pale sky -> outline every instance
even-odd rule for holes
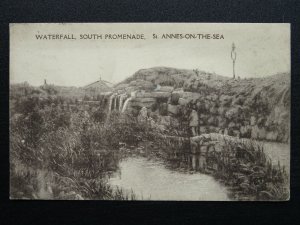
[[[230,55],[232,43],[235,42],[237,55],[236,64],[236,75],[242,77],[259,77],[266,76],[281,72],[290,72],[290,24],[237,24],[173,23],[136,23],[132,24],[120,23],[108,23],[70,24],[10,24],[10,80],[13,84],[26,81],[33,85],[41,85],[46,78],[48,83],[66,86],[84,86],[99,79],[100,75],[105,80],[115,83],[119,82],[130,76],[140,69],[162,66],[184,69],[197,69],[232,77],[232,61]],[[146,40],[79,40],[80,34],[144,34]],[[218,40],[208,39],[180,40],[152,39],[153,32],[160,37],[164,34],[223,34],[224,39]],[[73,34],[76,40],[36,40],[36,34]]]

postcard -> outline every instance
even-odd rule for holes
[[[10,122],[10,199],[79,200],[220,201],[287,201],[290,197],[290,116],[291,94],[290,24],[260,23],[56,23],[10,23]]]

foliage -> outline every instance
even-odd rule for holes
[[[118,150],[120,143],[125,143],[136,146],[137,142],[147,137],[147,130],[144,125],[137,123],[136,119],[128,115],[121,115],[117,113],[112,113],[108,119],[103,108],[99,108],[95,111],[88,111],[92,108],[83,109],[77,101],[77,111],[64,104],[70,100],[61,97],[41,98],[31,95],[21,97],[12,97],[13,106],[10,121],[10,137],[11,173],[12,197],[20,198],[18,188],[22,190],[25,186],[31,185],[36,187],[29,196],[23,190],[23,197],[34,198],[39,198],[38,194],[41,188],[37,188],[36,184],[41,179],[41,175],[34,171],[44,171],[52,176],[42,176],[50,185],[53,190],[57,190],[55,198],[60,198],[58,193],[66,190],[69,192],[75,191],[85,198],[110,199],[134,198],[134,194],[127,194],[121,190],[115,190],[107,184],[104,178],[106,173],[110,171],[116,170],[118,164],[114,152]],[[16,165],[22,165],[22,170],[16,169]],[[67,192],[64,196],[67,198]]]

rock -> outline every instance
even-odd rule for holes
[[[172,92],[174,89],[174,87],[172,86],[161,86],[159,89],[160,92]]]
[[[157,99],[153,98],[148,97],[148,98],[145,97],[141,98],[137,97],[133,99],[132,102],[144,102],[142,103],[147,102],[156,102],[156,100]]]
[[[125,90],[128,95],[129,95],[133,92],[137,90],[137,88],[136,87],[128,86],[130,87],[126,87]]]
[[[171,104],[175,105],[179,104],[179,95],[175,93],[172,93],[171,96]]]
[[[131,100],[133,101],[130,102],[130,106],[133,107],[144,107],[149,108],[156,103],[156,99],[154,98],[142,98],[138,97]]]
[[[179,110],[178,111],[178,106],[174,105],[168,104],[168,112],[174,114],[172,115],[177,115]]]
[[[136,102],[131,102],[130,105],[132,107],[139,107],[143,108],[142,107],[150,108],[156,103],[154,102],[142,102],[134,101]]]
[[[184,106],[188,104],[188,101],[185,99],[181,98],[180,97],[178,101],[179,105],[180,105]]]
[[[130,86],[135,86],[145,90],[152,90],[156,87],[155,86],[152,82],[140,79],[135,80],[130,82]]]
[[[192,92],[175,92],[175,91],[172,93],[178,93],[180,98],[183,98],[191,100],[196,100],[200,98],[201,97],[200,93]]]
[[[156,91],[158,92],[147,92],[141,93],[143,92],[138,92],[136,95],[136,97],[141,98],[167,98],[171,97],[171,93],[167,92],[162,92]]]
[[[167,103],[162,103],[161,105],[160,103],[159,110],[159,114],[163,116],[167,116],[168,112],[168,107]]]

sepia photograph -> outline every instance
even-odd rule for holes
[[[285,23],[10,23],[9,122],[9,134],[10,200],[72,200],[179,201],[288,201],[290,197],[290,140],[291,66],[290,24]]]

